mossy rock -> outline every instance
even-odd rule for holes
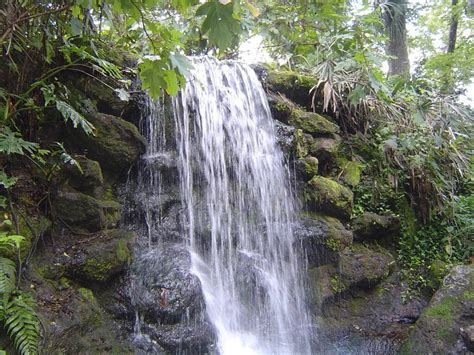
[[[373,288],[389,275],[394,260],[388,252],[373,251],[361,245],[355,244],[341,252],[336,266],[332,265],[326,265],[315,267],[309,269],[309,281],[310,293],[312,296],[312,306],[316,311],[320,311],[327,304],[334,301],[335,297],[341,294],[345,294],[350,291],[363,290],[368,290]]]
[[[305,180],[309,180],[314,176],[318,174],[318,172],[319,162],[317,158],[310,156],[306,156],[306,157],[298,160],[295,165],[298,176]]]
[[[327,237],[324,243],[330,250],[337,252],[341,252],[346,248],[352,245],[353,239],[353,233],[349,230],[345,228],[341,221],[336,218],[329,216],[319,215],[320,220],[322,220],[328,226]]]
[[[301,159],[305,158],[309,153],[310,142],[312,141],[312,137],[303,133],[304,132],[300,129],[296,129],[294,134],[294,138],[293,141],[296,158]]]
[[[349,161],[345,159],[341,159],[339,158],[337,163],[341,172],[340,179],[346,184],[352,187],[357,186],[361,180],[361,176],[364,166],[362,163],[355,161]]]
[[[339,133],[339,126],[329,120],[321,115],[317,113],[304,111],[300,109],[293,109],[290,115],[288,123],[293,126],[297,128],[301,129],[305,132],[310,134],[314,136],[323,136],[327,135],[331,136],[335,134]]]
[[[100,81],[94,78],[83,76],[77,76],[71,85],[82,93],[88,98],[94,102],[99,112],[119,116],[123,113],[128,103],[127,101],[122,101],[118,96],[114,89],[123,89],[123,84],[110,77],[102,77]]]
[[[306,139],[309,145],[308,149],[309,153],[317,158],[321,163],[328,167],[335,165],[338,156],[340,145],[340,138],[323,138],[319,137],[321,138]]]
[[[382,241],[387,240],[400,233],[400,221],[398,217],[390,215],[384,216],[369,212],[364,212],[363,214],[354,219],[352,223],[355,239],[358,240],[375,241],[373,240]]]
[[[314,136],[332,136],[340,131],[339,126],[331,121],[331,120],[317,113],[306,111],[281,94],[276,95],[271,93],[268,95],[269,99],[269,104],[274,118],[284,123],[292,126]]]
[[[442,284],[444,277],[446,277],[449,272],[449,264],[441,260],[434,260],[429,267],[429,274],[431,283],[434,290],[438,289]]]
[[[309,181],[305,190],[305,195],[309,208],[316,210],[343,220],[347,220],[350,218],[352,211],[353,199],[353,195],[352,191],[333,180],[320,176],[315,176]]]
[[[84,231],[95,232],[108,227],[110,228],[116,226],[120,218],[120,204],[114,201],[109,201],[99,200],[91,196],[78,192],[60,192],[58,196],[53,203],[54,209],[59,221],[74,231]]]
[[[311,89],[316,83],[316,79],[310,76],[288,71],[283,71],[269,70],[265,79],[265,83],[268,89],[273,92],[284,94],[286,97],[300,105],[309,108],[311,101],[310,95],[309,93]]]
[[[106,232],[105,240],[96,242],[83,248],[78,254],[73,256],[66,268],[66,273],[72,278],[80,281],[84,281],[104,283],[109,281],[117,275],[123,273],[131,261],[132,255],[129,246],[134,237],[134,233],[118,229]]]
[[[136,162],[140,155],[144,153],[146,144],[145,139],[140,135],[136,126],[118,117],[99,113],[87,115],[88,120],[96,127],[95,136],[87,135],[83,132],[76,130],[72,131],[69,138],[74,145],[75,150],[81,152],[85,152],[87,157],[99,162],[104,171],[110,177],[125,177],[131,165]]]
[[[374,287],[389,275],[395,262],[391,254],[387,251],[380,248],[376,250],[369,249],[361,244],[355,243],[340,254],[338,266],[341,292],[347,289],[357,288],[366,289],[370,289]]]
[[[465,354],[469,353],[468,345],[463,338],[461,330],[471,326],[474,316],[474,266],[472,265],[461,265],[453,268],[444,280],[443,285],[434,295],[428,306],[421,315],[409,337],[404,341],[400,353],[405,354],[419,354],[431,353],[438,354]]]
[[[76,161],[80,164],[81,170],[80,170],[75,166],[68,166],[64,174],[66,179],[65,183],[77,190],[81,192],[95,197],[96,198],[102,198],[104,186],[104,180],[101,167],[99,162],[89,159],[83,156],[75,156]]]

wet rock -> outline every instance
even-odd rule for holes
[[[465,328],[461,328],[460,330],[462,338],[468,350],[474,352],[474,325],[472,325]]]
[[[214,338],[211,326],[207,323],[203,323],[197,327],[194,325],[154,325],[144,325],[142,330],[161,346],[167,350],[176,353],[187,352],[191,354],[197,354],[208,353],[208,349],[213,342]]]
[[[373,288],[390,274],[391,267],[394,262],[393,258],[387,251],[373,251],[361,245],[355,244],[348,248],[346,248],[343,252],[339,253],[336,267],[332,265],[325,265],[310,269],[309,272],[310,287],[313,295],[313,308],[320,310],[322,306],[330,302],[334,301],[335,296],[356,290],[369,290]]]
[[[81,170],[75,166],[68,166],[64,173],[66,179],[65,183],[77,190],[97,198],[101,198],[103,194],[103,188],[104,180],[101,167],[97,161],[91,160],[83,156],[75,156],[75,160],[79,163]]]
[[[144,315],[147,321],[162,324],[176,324],[187,314],[191,315],[200,311],[204,303],[200,285],[198,278],[190,272],[191,266],[191,257],[185,246],[164,244],[157,249],[152,249],[139,256],[132,268],[133,279],[131,289],[131,299],[133,304],[140,313]]]
[[[309,93],[312,87],[316,84],[316,80],[312,77],[288,71],[281,71],[269,70],[266,75],[265,82],[266,85],[269,90],[275,93],[281,93],[291,100],[304,107],[310,108],[311,100]]]
[[[315,267],[331,263],[336,263],[340,252],[352,243],[352,232],[346,229],[340,221],[333,217],[316,214],[308,214],[300,218],[300,222],[294,227],[295,236],[298,242],[302,247],[307,258],[309,267]]]
[[[120,218],[120,204],[114,201],[99,200],[91,196],[78,192],[65,192],[61,191],[53,203],[53,205],[56,215],[60,222],[73,231],[84,231],[95,232],[107,227],[115,227]]]
[[[185,350],[195,353],[196,349],[205,348],[214,341],[213,333],[205,318],[204,311],[204,301],[199,281],[197,277],[191,273],[191,258],[188,249],[183,245],[162,243],[159,248],[151,249],[140,255],[132,266],[131,273],[130,297],[132,305],[142,318],[141,325],[141,331],[153,341],[169,351],[174,352]]]
[[[278,121],[275,121],[275,127],[276,133],[277,143],[280,147],[286,156],[290,156],[293,152],[295,128],[282,123]]]
[[[145,140],[138,132],[137,126],[118,117],[110,115],[98,113],[87,115],[88,120],[96,127],[95,136],[87,135],[81,131],[75,130],[71,132],[70,139],[78,151],[85,152],[88,157],[99,162],[105,171],[122,176],[126,176],[128,170],[132,164],[136,162],[140,155],[145,152]]]
[[[328,178],[320,176],[315,176],[309,181],[305,191],[306,197],[309,207],[327,214],[344,220],[348,220],[352,214],[353,195],[352,191],[336,182]]]
[[[318,174],[318,170],[319,162],[317,158],[311,156],[307,156],[304,158],[302,158],[297,161],[296,160],[295,166],[297,174],[298,177],[306,181],[311,179],[314,176]]]
[[[382,216],[369,212],[365,212],[354,220],[352,224],[353,228],[354,236],[356,240],[376,240],[380,241],[389,239],[400,232],[400,220],[394,216]]]
[[[102,236],[94,240],[94,243],[78,247],[62,255],[60,260],[60,264],[64,265],[66,275],[80,282],[86,281],[91,282],[106,283],[118,275],[124,272],[131,261],[132,255],[128,244],[132,242],[135,237],[134,233],[123,230],[117,229],[105,232]]]
[[[422,313],[409,337],[404,342],[401,349],[401,354],[419,354],[431,353],[440,354],[468,354],[470,350],[468,350],[469,340],[466,344],[466,338],[462,336],[461,327],[465,330],[473,325],[474,315],[474,265],[462,265],[454,267],[446,278],[444,279],[443,286],[435,293],[428,306]]]
[[[318,322],[321,332],[334,344],[342,333],[348,341],[348,349],[355,351],[354,337],[363,336],[371,343],[376,343],[381,339],[392,339],[394,347],[391,352],[384,349],[363,351],[359,353],[396,354],[399,347],[400,339],[405,338],[429,301],[423,296],[413,296],[407,299],[403,296],[407,290],[401,282],[399,273],[395,272],[373,289],[353,289],[326,302],[322,308],[317,309],[322,315]]]

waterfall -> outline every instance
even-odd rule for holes
[[[292,228],[297,208],[290,190],[287,171],[284,167],[282,153],[276,144],[274,128],[265,93],[256,75],[250,67],[232,61],[219,62],[208,57],[194,58],[192,76],[185,87],[173,101],[181,195],[183,203],[184,224],[191,255],[192,272],[199,278],[204,296],[206,312],[216,332],[218,349],[221,354],[310,354],[310,318],[305,307],[301,275],[302,265],[293,235]]]

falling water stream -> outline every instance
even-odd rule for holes
[[[289,186],[287,172],[284,166],[282,153],[276,144],[272,119],[265,93],[254,71],[248,66],[234,62],[219,62],[211,57],[193,58],[192,77],[177,97],[172,100],[176,130],[180,184],[186,222],[186,231],[191,254],[192,272],[199,278],[204,296],[207,314],[217,333],[217,348],[221,354],[310,354],[309,316],[305,307],[299,258],[296,251],[292,229],[296,207]]]

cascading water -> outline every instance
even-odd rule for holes
[[[186,229],[191,253],[192,271],[200,280],[208,316],[217,333],[217,346],[221,354],[310,354],[310,318],[305,308],[300,265],[292,230],[296,207],[290,191],[282,154],[276,145],[273,124],[265,93],[256,75],[250,67],[234,62],[221,62],[205,57],[193,59],[192,79],[173,101],[182,199],[184,204]]]

